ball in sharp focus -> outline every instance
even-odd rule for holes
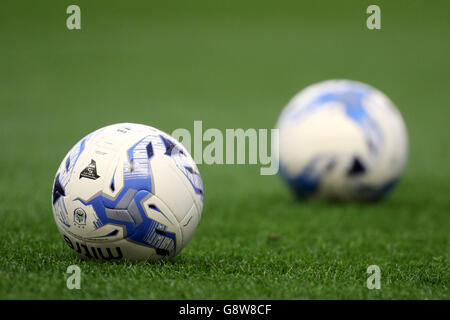
[[[370,86],[359,82],[346,80],[329,80],[309,86],[296,95],[287,105],[278,119],[277,126],[279,130],[279,144],[274,144],[278,148],[281,176],[298,196],[345,200],[373,200],[382,198],[392,189],[401,176],[407,160],[408,146],[408,137],[405,125],[401,115],[393,103],[385,94]]]
[[[54,217],[58,228],[68,246],[82,257],[109,260],[149,260],[153,261],[176,256],[187,244],[199,223],[203,206],[203,184],[197,167],[190,155],[180,143],[160,130],[140,124],[124,123],[104,127],[86,136],[71,149],[62,162],[58,170],[54,181],[52,202]]]

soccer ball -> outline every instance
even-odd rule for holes
[[[96,258],[104,260],[148,260],[153,261],[176,256],[190,240],[200,220],[203,206],[203,183],[197,167],[190,155],[180,143],[165,133],[155,128],[139,124],[121,123],[102,128],[86,136],[73,147],[61,163],[54,180],[52,202],[54,217],[58,228],[68,246],[83,258]]]
[[[408,140],[406,128],[401,115],[389,98],[375,88],[359,82],[346,80],[329,80],[309,86],[296,95],[287,105],[280,116],[276,126],[279,130],[279,144],[274,144],[279,157],[281,176],[299,197],[315,196],[321,198],[344,200],[371,200],[380,199],[390,191],[399,179],[407,162]]]

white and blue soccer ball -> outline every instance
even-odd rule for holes
[[[175,256],[184,248],[191,238],[200,220],[203,207],[203,183],[196,164],[181,143],[165,133],[155,128],[139,124],[121,123],[102,128],[86,136],[73,147],[63,160],[58,170],[54,181],[52,202],[54,217],[58,228],[68,246],[80,256],[86,258],[97,258],[105,260],[147,260],[154,261]]]
[[[380,199],[390,191],[401,176],[407,161],[408,145],[408,135],[402,116],[389,98],[377,89],[359,82],[346,80],[329,80],[309,86],[297,94],[287,105],[280,116],[276,126],[279,130],[279,144],[275,143],[279,158],[281,176],[299,197],[313,197],[344,200],[369,200]]]

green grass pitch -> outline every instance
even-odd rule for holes
[[[367,7],[374,1],[314,1],[309,4],[298,1],[185,1],[181,2],[71,1],[6,1],[0,3],[0,226],[0,299],[414,299],[450,299],[450,150],[449,145],[450,85],[450,25],[448,1],[376,1],[381,8],[382,30],[368,30],[365,25]],[[97,128],[117,122],[138,122],[154,126],[169,133],[178,128],[193,129],[193,120],[202,120],[204,128],[272,128],[283,106],[296,92],[309,84],[331,78],[348,78],[366,82],[385,92],[397,104],[405,119],[410,137],[409,163],[401,182],[385,201],[371,204],[337,204],[314,201],[296,202],[277,176],[260,176],[258,165],[199,166],[205,187],[205,203],[202,220],[190,243],[172,263],[109,263],[79,260],[64,243],[56,228],[51,212],[51,188],[56,169],[66,153],[80,138]],[[82,9],[82,30],[66,30],[66,6],[77,3]],[[82,271],[81,290],[66,289],[67,266],[78,264]],[[381,290],[366,289],[367,267],[374,264],[381,268]]]

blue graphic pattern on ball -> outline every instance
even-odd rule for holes
[[[314,194],[318,190],[322,176],[333,168],[335,164],[335,157],[331,156],[318,156],[313,158],[299,174],[291,178],[286,172],[282,164],[280,164],[280,174],[288,183],[299,196],[308,196]]]
[[[339,102],[348,117],[353,121],[363,130],[368,147],[371,153],[378,154],[379,146],[383,141],[383,134],[376,122],[372,118],[365,108],[364,105],[363,100],[369,96],[372,90],[356,85],[349,85],[345,91],[341,92],[327,92],[322,94],[311,103],[302,109],[295,111],[291,119],[294,120],[298,120],[330,102]]]
[[[171,255],[175,253],[176,249],[176,238],[174,233],[166,232],[167,226],[147,217],[144,209],[142,208],[141,201],[152,194],[152,182],[149,158],[147,147],[151,141],[152,136],[146,136],[128,150],[128,161],[124,165],[124,185],[118,196],[113,200],[107,198],[100,194],[87,202],[79,198],[75,199],[87,206],[92,205],[97,215],[99,220],[96,225],[97,228],[106,224],[114,224],[124,226],[124,237],[141,244],[155,248],[158,254],[163,255]]]

